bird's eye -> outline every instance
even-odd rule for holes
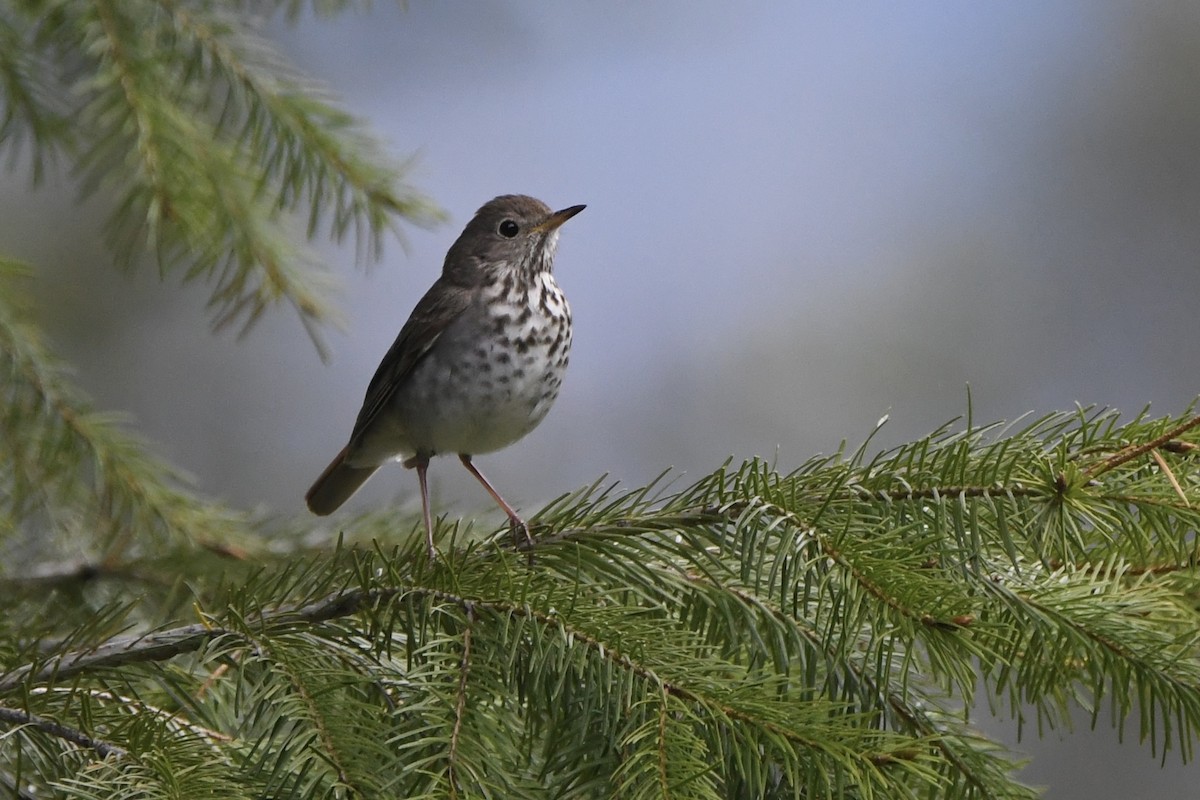
[[[504,219],[499,225],[498,230],[501,235],[507,238],[513,238],[519,233],[519,227],[517,223],[510,219]]]

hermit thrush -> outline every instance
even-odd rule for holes
[[[418,473],[427,546],[434,553],[427,481],[428,462],[433,455],[454,453],[507,514],[515,535],[529,536],[523,521],[473,464],[471,456],[498,450],[524,437],[544,418],[559,393],[573,336],[570,309],[552,274],[559,226],[586,207],[580,204],[553,213],[544,203],[524,195],[499,196],[481,207],[448,252],[441,275],[416,306],[372,378],[349,441],[305,495],[312,513],[325,516],[344,504],[383,463],[397,458]]]

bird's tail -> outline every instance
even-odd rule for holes
[[[305,498],[309,510],[316,515],[324,516],[333,512],[350,498],[376,470],[378,466],[356,467],[344,462],[348,451],[348,445],[337,455],[308,491]]]

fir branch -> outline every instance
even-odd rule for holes
[[[290,638],[278,634],[263,636],[252,631],[258,624],[247,626],[239,625],[240,637],[247,639],[254,653],[254,662],[268,666],[268,674],[275,673],[281,678],[289,698],[280,697],[276,702],[284,704],[291,711],[286,715],[291,724],[306,723],[303,737],[312,741],[308,747],[321,755],[314,761],[322,771],[328,771],[330,780],[324,783],[311,774],[308,779],[316,784],[341,786],[360,796],[372,796],[370,774],[354,768],[354,749],[345,728],[352,728],[357,720],[351,719],[353,711],[346,706],[331,701],[331,688],[319,669],[313,669],[310,654],[294,652]],[[347,699],[339,695],[343,702]]]
[[[119,198],[108,231],[117,262],[127,266],[147,251],[156,257],[161,273],[182,269],[185,280],[204,279],[211,283],[215,325],[241,324],[243,332],[277,303],[291,304],[323,356],[319,328],[337,320],[330,277],[293,229],[294,214],[308,216],[307,240],[315,239],[323,226],[336,241],[353,229],[360,254],[369,261],[378,258],[384,234],[400,234],[400,221],[428,226],[444,217],[429,200],[403,183],[404,166],[394,164],[362,121],[345,112],[314,83],[300,77],[253,27],[253,9],[169,0],[100,0],[82,4],[29,3],[0,17],[0,63],[0,141],[16,145],[15,131],[31,130],[37,176],[43,155],[70,133],[70,146],[60,150],[72,159],[84,194],[106,185]]]
[[[94,647],[53,656],[43,665],[25,665],[0,677],[0,694],[8,694],[26,684],[34,685],[56,680],[65,680],[90,671],[142,663],[165,661],[182,654],[197,651],[213,638],[231,633],[226,629],[198,623],[148,634],[116,637]]]
[[[11,512],[16,519],[37,519],[44,509],[81,511],[90,527],[95,548],[105,552],[104,562],[114,569],[128,551],[152,545],[154,538],[217,546],[238,548],[247,529],[243,517],[190,494],[173,471],[147,453],[145,445],[109,418],[89,410],[87,398],[69,380],[63,368],[42,343],[38,330],[23,319],[19,265],[0,261],[0,282],[7,291],[0,298],[0,373],[7,377],[0,387],[0,400],[8,411],[0,416],[0,431],[8,444],[0,454],[0,463],[5,463],[10,476],[0,478],[0,487],[12,480],[8,494],[15,506]],[[0,505],[6,504],[2,491]]]
[[[342,787],[398,796],[573,794],[689,797],[835,794],[852,784],[862,796],[1031,797],[1011,778],[1012,761],[970,730],[960,706],[982,682],[990,699],[1006,696],[1017,717],[1033,706],[1040,720],[1057,726],[1075,702],[1093,709],[1107,693],[1118,720],[1137,712],[1151,747],[1176,746],[1187,759],[1200,725],[1200,640],[1193,561],[1200,489],[1183,420],[1138,419],[1119,426],[1110,413],[1055,414],[992,440],[977,430],[943,432],[876,457],[819,458],[784,476],[758,461],[722,469],[671,495],[649,487],[627,494],[597,485],[558,500],[538,514],[534,563],[508,547],[504,530],[480,541],[459,530],[439,560],[427,562],[416,539],[390,552],[343,552],[303,564],[275,565],[228,595],[228,608],[200,624],[110,638],[88,647],[86,633],[36,659],[15,652],[0,693],[85,691],[92,682],[120,679],[147,708],[170,696],[186,718],[229,739],[205,739],[220,754],[222,774],[248,780],[263,793],[312,795]],[[1168,431],[1178,436],[1162,448],[1169,470],[1150,458],[1131,458],[1085,481],[1084,469]]]
[[[7,791],[8,795],[15,800],[38,800],[37,798],[29,794],[18,786],[18,782],[15,777],[7,772],[0,772],[0,787]]]
[[[400,192],[400,170],[392,166],[374,142],[360,131],[361,124],[335,107],[318,86],[297,76],[262,40],[241,34],[236,20],[223,17],[217,8],[206,9],[203,16],[176,0],[157,0],[172,19],[173,30],[206,56],[197,60],[199,75],[218,85],[227,86],[225,105],[217,130],[240,124],[237,137],[265,154],[262,162],[286,190],[278,194],[278,208],[285,209],[307,196],[309,203],[309,236],[313,235],[321,216],[329,206],[333,208],[331,234],[338,239],[352,220],[359,229],[357,241],[370,258],[379,251],[381,233],[388,229],[398,233],[386,213],[399,214],[414,222],[431,223],[442,218],[426,199],[409,190]]]
[[[70,679],[82,674],[102,669],[152,662],[162,662],[183,654],[199,651],[210,641],[222,637],[239,635],[234,628],[202,622],[143,634],[119,636],[92,647],[55,656],[36,668],[29,665],[0,676],[0,694],[7,694],[22,686]],[[307,605],[264,613],[247,621],[245,626],[268,633],[283,631],[302,624],[323,622],[357,613],[364,605],[387,601],[402,591],[397,588],[374,591],[349,591],[335,593]]]
[[[3,113],[0,117],[0,142],[5,142],[11,148],[9,166],[14,166],[23,143],[29,141],[33,183],[37,184],[44,176],[46,160],[70,144],[73,134],[65,104],[57,92],[53,80],[55,69],[34,45],[28,31],[18,24],[10,11],[0,9],[0,99],[3,105]]]
[[[946,724],[933,722],[928,710],[911,701],[902,680],[896,688],[891,685],[892,676],[886,674],[877,676],[865,666],[863,653],[846,653],[832,646],[828,640],[805,619],[788,614],[765,598],[728,586],[714,587],[705,576],[692,575],[689,580],[706,587],[718,588],[735,598],[749,611],[767,616],[775,624],[803,640],[812,651],[821,654],[831,666],[830,679],[836,677],[849,691],[858,687],[864,710],[889,711],[898,723],[896,728],[927,740],[957,772],[963,781],[985,795],[997,782],[994,762],[990,759],[982,763],[964,752],[973,737]],[[752,620],[749,627],[762,627]]]
[[[0,576],[0,592],[46,592],[51,590],[74,587],[100,580],[146,582],[153,579],[132,566],[109,564],[105,562],[61,562],[63,563],[44,564],[32,569],[27,569],[23,575]]]
[[[454,723],[451,735],[449,751],[447,756],[448,770],[447,778],[451,797],[457,799],[459,790],[459,779],[455,772],[455,766],[458,758],[464,717],[466,712],[467,698],[467,690],[471,666],[471,644],[472,630],[475,620],[474,604],[469,601],[464,606],[466,621],[462,635],[462,651],[459,669],[459,678],[454,709]]]
[[[93,750],[104,759],[110,756],[121,758],[127,757],[127,750],[87,735],[81,731],[43,717],[25,711],[0,706],[0,723],[6,723],[10,725],[27,726],[80,747]]]
[[[1063,686],[1079,682],[1094,699],[1110,693],[1116,725],[1135,709],[1140,712],[1144,733],[1150,733],[1152,749],[1171,745],[1170,720],[1179,720],[1174,740],[1186,759],[1200,730],[1200,632],[1197,628],[1195,611],[1185,607],[1170,587],[1153,582],[1151,573],[1144,573],[1133,582],[1127,581],[1123,564],[1091,567],[1074,576],[1061,571],[1047,575],[1045,580],[1007,576],[980,585],[1014,617],[1005,652],[998,659],[983,662],[984,672],[992,677],[991,691],[1021,685],[1021,695],[1035,702],[1043,713],[1050,712],[1048,702],[1058,703],[1064,716],[1067,709],[1057,691]],[[1153,723],[1160,718],[1168,728],[1163,739],[1158,736]],[[1038,675],[1035,685],[1013,669]],[[1154,698],[1151,706],[1137,705],[1139,699]]]
[[[32,683],[67,680],[82,673],[137,663],[161,661],[201,649],[212,639],[243,636],[237,630],[253,629],[261,632],[252,643],[255,649],[269,656],[266,638],[301,624],[334,619],[396,598],[401,592],[396,589],[342,591],[302,607],[268,613],[237,628],[200,624],[158,632],[141,637],[120,637],[93,648],[51,660],[38,670],[24,669],[0,678],[0,693],[7,693]],[[422,597],[439,604],[450,604],[472,615],[484,611],[499,619],[527,618],[548,631],[555,631],[598,658],[663,691],[675,699],[706,710],[714,722],[723,722],[743,731],[759,730],[769,740],[777,740],[813,753],[828,753],[828,742],[811,737],[792,724],[763,715],[764,707],[694,686],[663,676],[654,668],[582,628],[570,626],[561,618],[526,605],[468,597],[447,591],[409,587],[403,594],[411,598]],[[881,764],[892,763],[894,748],[856,754],[853,750],[838,750],[838,758],[857,757],[857,779],[874,781],[883,777],[877,772]],[[461,717],[456,709],[455,728],[461,732]],[[339,777],[344,784],[349,777],[339,767]],[[460,675],[459,692],[464,689]]]
[[[133,125],[139,166],[152,197],[151,205],[152,213],[147,217],[151,227],[148,238],[152,247],[157,239],[155,232],[158,221],[171,214],[171,193],[165,184],[162,173],[165,159],[161,140],[164,132],[160,130],[150,108],[150,97],[140,89],[139,78],[143,73],[140,65],[135,66],[126,42],[129,37],[130,22],[119,17],[116,5],[110,0],[98,0],[94,5],[100,31],[98,50],[108,56],[106,60],[114,75],[115,84],[123,97],[124,105],[128,108]]]
[[[1169,444],[1200,425],[1200,415],[1196,415],[1170,429],[1149,441],[1138,444],[1129,445],[1108,458],[1087,468],[1084,473],[1087,477],[1092,478],[1114,469],[1137,458],[1146,453]]]

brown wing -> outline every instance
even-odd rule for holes
[[[448,284],[440,277],[420,300],[377,369],[368,387],[363,405],[358,415],[351,438],[352,444],[384,409],[398,388],[424,356],[429,352],[445,329],[470,305],[473,293],[469,288]]]

